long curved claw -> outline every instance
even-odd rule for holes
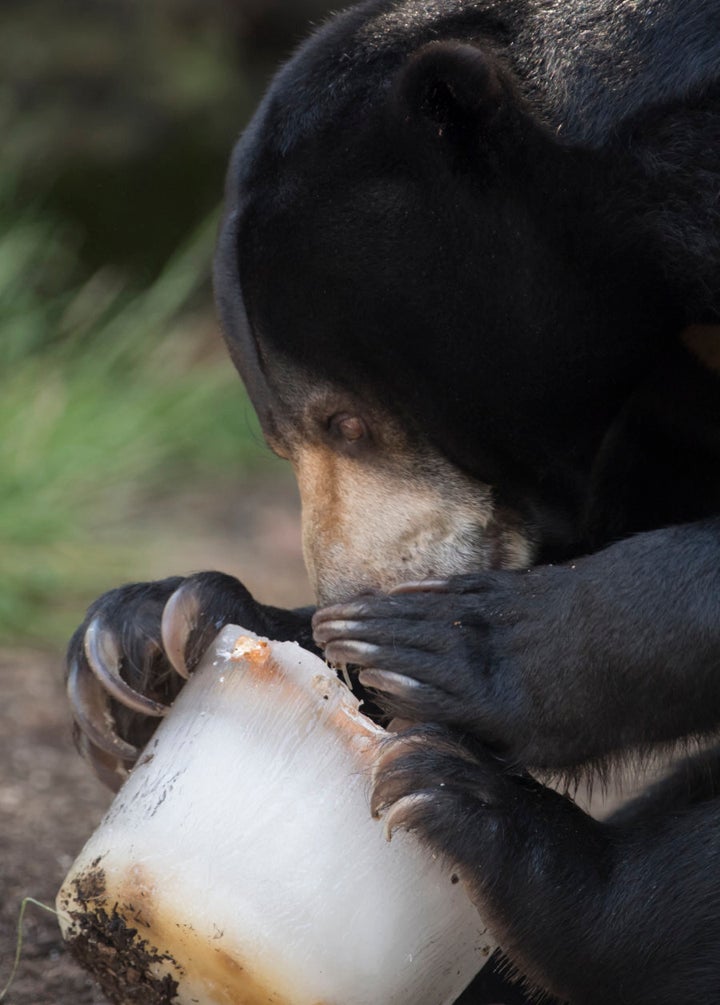
[[[85,760],[89,762],[98,779],[113,792],[117,792],[128,777],[128,765],[122,760],[112,756],[92,743],[84,733],[76,725],[75,734],[75,741],[78,750]]]
[[[417,593],[426,593],[431,592],[440,593],[444,593],[448,592],[449,582],[447,579],[427,579],[423,580],[403,582],[396,585],[387,591],[390,596]]]
[[[84,640],[85,653],[91,670],[104,689],[121,704],[134,711],[146,716],[161,717],[167,713],[169,707],[136,691],[122,678],[120,673],[121,657],[114,633],[104,628],[100,620],[96,618],[91,621],[85,633]]]
[[[136,747],[119,737],[115,731],[115,724],[110,708],[108,693],[86,664],[75,659],[70,664],[67,682],[67,691],[75,722],[94,747],[115,759],[132,763],[137,759],[139,752]]]
[[[413,831],[422,820],[424,812],[433,803],[432,792],[419,792],[406,795],[400,798],[394,803],[389,805],[384,815],[384,835],[387,841],[390,841],[397,830]],[[382,811],[378,811],[374,816],[379,817]]]
[[[201,618],[200,599],[196,585],[191,579],[181,585],[171,596],[164,607],[161,623],[161,635],[163,648],[167,657],[175,670],[181,677],[188,679],[190,675],[186,660],[186,649],[190,634],[197,626]]]

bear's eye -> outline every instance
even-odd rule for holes
[[[338,413],[329,419],[329,427],[331,432],[340,437],[345,441],[349,443],[354,443],[366,437],[368,432],[367,427],[363,419],[357,416],[347,413]]]

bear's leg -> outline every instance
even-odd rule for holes
[[[575,1005],[703,1005],[720,1000],[720,751],[684,763],[672,777],[605,822],[598,822],[580,810],[571,800],[514,771],[474,744],[472,748],[438,726],[413,729],[390,741],[379,760],[373,798],[373,811],[384,814],[388,831],[406,827],[454,864],[484,918],[511,960],[531,984]],[[480,1005],[483,999],[466,998],[467,1005]]]

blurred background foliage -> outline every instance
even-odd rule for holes
[[[328,7],[318,0],[22,0],[3,0],[0,12],[0,128],[3,138],[0,172],[0,642],[31,640],[54,644],[67,637],[88,601],[109,586],[142,574],[140,522],[152,536],[163,524],[163,502],[191,481],[222,484],[269,462],[239,381],[222,348],[213,311],[209,276],[225,168],[230,148],[277,65]]]

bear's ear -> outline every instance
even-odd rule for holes
[[[490,131],[502,119],[507,125],[519,110],[509,74],[503,70],[495,56],[473,45],[455,41],[443,41],[428,43],[411,56],[397,77],[391,99],[393,116],[400,118],[404,123],[451,145],[465,145]]]

